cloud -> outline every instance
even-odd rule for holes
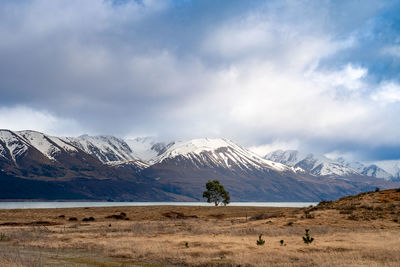
[[[378,102],[385,103],[393,103],[400,102],[400,85],[394,82],[384,82],[376,91],[371,97],[373,100]]]
[[[398,119],[392,114],[398,114],[398,66],[395,60],[388,65],[388,55],[396,55],[396,40],[381,38],[378,33],[385,29],[391,36],[397,29],[384,27],[394,18],[386,15],[393,6],[373,1],[361,7],[357,1],[334,2],[284,1],[232,1],[229,5],[202,1],[175,2],[171,1],[122,1],[32,0],[28,1],[5,1],[0,4],[0,88],[1,94],[0,105],[17,123],[3,119],[4,127],[28,128],[67,135],[77,131],[128,136],[150,134],[169,139],[186,139],[205,136],[230,138],[246,145],[265,148],[297,142],[298,148],[313,147],[325,152],[398,144],[400,135]],[[27,113],[37,114],[29,120],[20,119]],[[370,49],[387,52],[373,54]]]
[[[295,150],[299,149],[299,142],[296,140],[292,140],[288,142],[286,141],[282,141],[276,140],[272,142],[271,143],[259,146],[253,146],[249,147],[250,150],[262,157],[263,157],[269,153],[278,150]]]
[[[45,111],[35,110],[27,107],[21,106],[17,106],[13,107],[0,107],[0,129],[23,130],[28,130],[32,129],[54,135],[76,135],[81,134],[82,128],[78,124],[78,123],[71,119],[61,118],[55,116]]]
[[[391,45],[386,47],[385,46],[382,50],[382,53],[386,55],[398,57],[400,57],[400,46],[398,45]]]
[[[362,80],[367,76],[368,69],[358,66],[354,66],[350,63],[340,70],[336,71],[331,71],[324,73],[314,73],[310,75],[310,79],[313,79],[315,82],[320,83],[328,84],[333,87],[340,87],[352,91],[364,88],[368,85]]]

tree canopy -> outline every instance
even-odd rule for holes
[[[216,207],[217,206],[222,202],[225,206],[230,203],[230,197],[229,192],[226,191],[224,187],[220,183],[217,179],[212,181],[208,181],[206,184],[206,188],[207,190],[203,192],[203,198],[207,198],[207,202],[210,203],[214,203]]]

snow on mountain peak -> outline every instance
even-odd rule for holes
[[[139,138],[131,139],[125,139],[125,142],[129,145],[132,150],[134,155],[138,158],[144,161],[151,162],[152,162],[159,156],[166,151],[167,148],[174,144],[173,142],[167,144],[163,142],[159,142],[157,141],[152,137],[137,137]]]
[[[163,155],[163,157],[172,157],[178,155],[186,155],[190,153],[194,153],[198,154],[204,151],[213,151],[223,147],[236,147],[240,149],[237,145],[230,141],[226,139],[218,139],[202,138],[200,139],[193,139],[189,141],[185,142],[178,142],[171,147],[171,149],[168,149],[166,153],[168,155]]]
[[[295,150],[278,150],[270,153],[265,156],[265,160],[266,159],[285,164],[289,166],[298,167],[310,172],[315,175],[327,176],[332,175],[336,176],[340,176],[359,175],[359,173],[352,169],[339,162],[329,159],[327,157],[320,155],[316,155],[309,153],[303,153],[299,151]]]
[[[16,161],[16,158],[20,156],[31,147],[36,149],[48,158],[52,160],[56,160],[56,156],[63,150],[69,152],[74,152],[78,150],[75,147],[57,137],[50,136],[36,131],[27,130],[14,132],[7,130],[0,130],[0,139],[5,145],[11,156],[13,161]],[[2,145],[0,148],[0,155],[6,158],[6,153],[5,149]]]
[[[27,143],[20,140],[19,136],[12,132],[8,130],[0,130],[0,141],[4,143],[4,148],[2,144],[0,147],[0,156],[6,159],[9,152],[11,157],[14,162],[15,162],[17,157],[18,157],[24,153],[28,150],[28,145]]]
[[[227,139],[221,138],[217,139],[205,138],[195,139],[184,142],[178,142],[169,147],[157,160],[158,163],[177,157],[183,157],[193,161],[193,163],[198,166],[203,165],[216,165],[231,168],[234,166],[244,169],[254,168],[261,169],[272,169],[280,171],[293,171],[293,169],[285,165],[267,160],[260,157],[254,153],[242,147]]]
[[[28,130],[23,131],[18,131],[17,134],[24,138],[24,139],[43,154],[49,158],[55,161],[55,155],[63,150],[70,151],[68,152],[73,152],[77,151],[77,149],[64,141],[57,137],[49,136],[39,132]]]
[[[127,143],[123,140],[119,138],[112,136],[102,136],[104,135],[96,136],[82,135],[78,137],[65,137],[64,140],[72,144],[78,148],[93,156],[97,158],[104,163],[116,161],[133,161],[137,160],[131,149]]]

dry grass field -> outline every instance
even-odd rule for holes
[[[385,191],[363,194],[331,202],[322,203],[316,207],[303,208],[217,207],[200,207],[168,206],[52,209],[12,210],[0,210],[0,266],[400,266],[400,190],[386,190]],[[310,233],[314,240],[311,244],[305,244],[302,239],[305,229],[310,229]],[[260,233],[266,244],[261,246],[255,245]]]

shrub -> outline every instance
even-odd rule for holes
[[[70,216],[69,221],[76,221],[79,220],[75,217],[71,217]]]
[[[365,205],[361,205],[360,208],[369,210],[373,210],[373,207],[371,206]]]
[[[268,214],[264,213],[260,213],[262,214],[257,214],[253,216],[250,217],[250,221],[257,220],[261,220],[270,218]]]
[[[305,218],[309,219],[313,219],[314,217],[314,215],[309,212],[311,211],[307,210],[304,210]]]
[[[349,216],[346,218],[349,220],[358,220],[358,217],[355,215],[353,214]]]
[[[95,221],[95,218],[94,217],[91,217],[87,218],[83,218],[82,221],[86,222],[91,221]]]
[[[130,220],[128,219],[130,218],[126,217],[126,213],[122,212],[120,214],[116,214],[107,216],[104,218],[110,219],[125,220]]]
[[[261,220],[274,218],[283,217],[284,215],[283,213],[279,212],[272,212],[268,214],[266,213],[261,213],[251,216],[250,219],[251,221],[256,220]]]
[[[348,215],[353,213],[353,210],[342,210],[338,213],[341,214],[347,214]]]
[[[256,242],[257,245],[260,246],[265,244],[265,240],[262,239],[262,234],[260,234],[258,240]]]
[[[309,244],[311,244],[313,242],[314,238],[310,236],[309,231],[310,231],[309,229],[305,229],[305,236],[303,236],[303,239],[304,243]]]
[[[9,240],[8,236],[4,233],[0,232],[0,241],[8,241]]]

